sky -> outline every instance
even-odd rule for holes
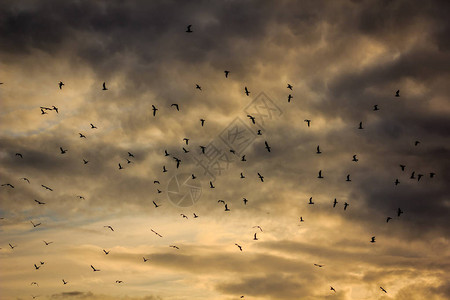
[[[0,158],[0,288],[3,299],[183,300],[188,299],[312,299],[440,300],[450,298],[450,198],[450,102],[450,30],[448,1],[343,1],[4,1],[0,7]]]

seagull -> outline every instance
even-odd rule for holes
[[[263,231],[261,227],[258,225],[259,226],[254,226],[251,228],[256,228],[260,229],[261,233]]]
[[[205,154],[205,151],[206,147],[204,146],[200,146],[202,145],[198,146],[201,148],[201,153],[204,154]]]
[[[290,102],[293,97],[290,93],[288,96],[288,103],[290,103]]]
[[[12,248],[10,249],[14,249],[17,245],[14,246],[9,243],[9,246]]]
[[[350,182],[348,181],[352,181],[350,179],[350,174],[348,174],[346,180],[346,181]]]
[[[38,223],[36,224],[31,221],[30,221],[34,228],[35,228],[41,225],[41,223]]]
[[[344,210],[346,210],[346,209],[349,205],[346,201],[344,204]]]
[[[417,146],[420,144],[420,141],[415,141],[414,145]]]
[[[315,264],[314,262],[314,266],[316,266],[320,268],[324,266],[325,265]]]
[[[291,84],[287,84],[287,88],[291,90],[292,90],[293,86]]]
[[[33,200],[38,203],[39,205],[43,205],[46,203],[36,200],[37,199]]]
[[[112,228],[113,227],[108,225],[103,227],[108,228],[112,231],[114,231],[114,229]]]
[[[336,290],[331,286],[330,285],[330,290],[335,292],[336,294]]]
[[[62,280],[62,281],[64,285],[68,283],[68,282],[63,279]]]
[[[35,269],[37,270],[42,266],[36,266],[38,265],[34,264]]]
[[[380,286],[380,288],[383,292],[387,293],[387,292],[384,288]]]
[[[263,181],[264,177],[259,173],[257,173],[259,178],[261,181],[262,182],[264,182],[264,179]]]
[[[244,205],[246,205],[248,201],[246,198],[243,198]]]
[[[390,222],[388,221],[392,219],[391,217],[387,217],[386,222],[386,223]]]
[[[57,107],[53,105],[52,107],[54,111],[55,109],[56,113],[60,113],[59,112]]]
[[[362,122],[360,122],[359,125],[358,129],[363,129]]]
[[[257,235],[256,237],[257,233],[255,233],[254,236],[253,240],[258,240]]]
[[[182,214],[180,214],[182,217],[188,219],[188,217],[186,215]]]
[[[248,90],[246,86],[245,89],[245,93],[248,97],[250,93]]]
[[[322,152],[321,153],[320,148],[318,144],[316,154],[321,154]]]
[[[20,153],[16,153],[15,156],[17,156],[21,158],[23,158],[23,155]]]
[[[172,158],[176,160],[176,168],[179,168],[179,166],[181,162],[181,160],[175,157]],[[183,148],[185,152],[187,151]]]
[[[198,215],[195,214],[197,213],[193,213],[194,218],[198,218]]]
[[[62,87],[64,84],[61,80],[58,84],[59,88],[62,89]]]
[[[123,168],[119,162],[118,167],[119,165],[119,170],[123,169]]]
[[[81,133],[79,133],[81,139],[82,138],[86,138],[86,136]]]
[[[303,217],[302,219],[302,215],[300,218],[300,222],[304,222]]]
[[[336,198],[335,197],[333,204],[333,209],[335,207],[338,202]]]
[[[91,129],[97,129],[97,127],[91,123],[90,122]]]
[[[235,243],[235,245],[240,249],[238,250],[242,251],[242,248],[239,244]]]
[[[161,205],[159,205],[154,201],[152,201],[156,209],[157,208]]]
[[[312,197],[310,197],[308,205],[309,204],[314,204],[313,200],[312,202]]]
[[[47,242],[45,240],[43,241],[47,247],[49,245],[52,243],[53,243],[53,241]]]
[[[188,25],[187,28],[186,32],[188,33],[192,33],[193,31],[191,29],[192,25]]]
[[[262,135],[261,130],[257,130],[257,135]]]
[[[179,249],[180,248],[174,245],[170,245],[169,247],[171,247],[175,249]]]
[[[222,203],[225,204],[225,201],[223,200],[218,200],[218,203]]]
[[[197,177],[193,174],[191,174],[192,178],[192,179],[196,179]]]
[[[230,150],[229,149],[230,153],[236,154],[235,150],[231,149]]]
[[[431,179],[432,178],[435,176],[435,173],[431,172],[429,174]]]
[[[404,171],[406,166],[404,165],[400,165],[402,171]]]
[[[211,181],[209,182],[210,184],[210,188],[215,188],[215,187]]]
[[[41,185],[41,186],[50,191],[52,191],[54,190],[49,187],[44,185]]]
[[[120,280],[116,280],[116,283],[120,283],[119,284],[124,282]]]
[[[255,124],[255,117],[252,116],[248,114],[247,116],[250,120],[251,118],[252,123]]]
[[[370,242],[373,243],[375,243],[375,236],[372,237]]]
[[[203,128],[205,120],[204,119],[200,119],[201,125]]]
[[[400,97],[399,92],[400,94],[400,90],[397,90],[395,96],[396,97]]]
[[[183,142],[184,140],[187,146],[188,144],[189,138],[183,138]]]
[[[163,166],[163,172],[167,172],[167,170],[165,166]]]
[[[146,262],[150,259],[146,259],[145,257],[143,257],[143,261]]]
[[[270,151],[271,153],[271,148],[268,144],[266,140],[265,142],[265,147],[269,153]]]
[[[410,177],[410,179],[415,179],[415,171],[413,171]]]
[[[103,89],[101,90],[109,90],[106,88],[106,84],[104,81],[103,84]]]
[[[107,251],[103,249],[103,253],[104,251],[105,255],[107,255],[111,252],[109,251]]]
[[[394,183],[396,185],[398,185],[400,182],[397,178]]]
[[[175,103],[170,105],[172,106],[170,107],[175,107],[178,112],[179,110],[179,105]]]
[[[61,154],[65,154],[68,150],[66,149],[62,149],[64,148],[60,147]]]
[[[161,237],[163,236],[161,235],[152,229],[150,230],[158,236]]]
[[[399,208],[398,207],[397,213],[398,217],[404,212]]]
[[[127,163],[128,164],[129,164],[133,162],[127,158],[126,157]]]
[[[306,122],[308,127],[310,127],[311,120],[305,119],[304,122]]]
[[[156,184],[160,184],[161,183],[157,180],[153,180],[155,181],[152,183]]]
[[[200,87],[197,83],[196,85],[196,89],[200,90],[201,92],[202,90],[201,85]]]
[[[182,146],[182,151],[183,149],[184,153],[188,153],[190,151],[188,150],[183,147]]]
[[[379,110],[378,105],[374,105],[373,111],[374,110],[375,111]]]
[[[322,170],[319,170],[318,178],[321,179],[325,178],[322,176]]]
[[[100,269],[96,269],[93,265],[90,265],[94,272],[99,271],[100,271]]]
[[[357,162],[358,160],[356,156],[357,155],[353,155],[353,157],[352,161]]]
[[[41,114],[47,114],[41,107],[40,111],[41,109]]]
[[[38,286],[39,287],[38,283],[36,282],[32,282],[31,285],[33,285],[33,284]]]
[[[241,171],[240,176],[240,178],[245,178],[245,177]]]
[[[157,115],[156,114],[156,112],[158,109],[153,105],[152,104],[153,116]]]
[[[225,205],[225,211],[230,211],[230,210],[227,205],[226,203]]]
[[[12,184],[8,183],[0,185],[3,186],[9,186],[11,188],[15,188]]]
[[[88,161],[84,159],[83,158],[83,163],[86,164],[89,162],[90,161]]]
[[[417,178],[419,182],[422,176],[423,178],[423,174],[418,174],[418,177]]]

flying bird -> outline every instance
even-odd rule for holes
[[[68,150],[66,149],[62,149],[64,148],[60,147],[61,154],[65,154]]]
[[[394,183],[396,185],[398,185],[400,182],[397,178]]]
[[[81,139],[82,138],[86,138],[86,136],[81,133],[79,133]]]
[[[176,161],[176,168],[179,168],[179,166],[181,162],[181,160],[175,157],[172,158]],[[183,149],[186,153],[186,149],[183,148]]]
[[[180,214],[182,217],[188,219],[188,217],[186,215],[182,214]]]
[[[158,236],[162,238],[162,235],[158,233],[152,229],[150,230]]]
[[[53,191],[53,189],[47,186],[43,185],[41,185],[42,187],[50,191]]]
[[[344,204],[344,210],[346,210],[349,205],[346,201]]]
[[[228,78],[228,74],[231,72],[226,70],[223,72],[225,73],[225,77]]]
[[[164,164],[163,168],[163,172],[167,172],[167,170]]]
[[[320,154],[323,152],[320,151],[320,147],[318,144],[316,154]]]
[[[303,217],[302,219],[302,215],[300,218],[300,222],[304,222]]]
[[[375,236],[372,237],[370,242],[373,243],[375,243]]]
[[[362,122],[360,122],[359,125],[358,129],[363,129]]]
[[[43,205],[46,203],[36,200],[37,199],[33,200],[38,203],[39,205]]]
[[[287,84],[287,88],[291,90],[293,89],[293,86],[291,84]]]
[[[68,283],[68,282],[63,279],[62,280],[62,281],[64,285]]]
[[[116,280],[116,283],[121,284],[119,283],[123,283],[124,282],[120,280]]]
[[[322,175],[322,170],[319,170],[318,177],[319,179],[323,179],[324,177]]]
[[[258,240],[257,235],[257,233],[254,233],[254,237],[253,240]]]
[[[336,198],[335,197],[333,204],[333,209],[335,207],[338,202]]]
[[[405,171],[405,167],[407,166],[403,165],[400,165],[402,171]]]
[[[180,248],[174,245],[170,245],[169,247],[171,247],[175,249],[179,249]]]
[[[315,264],[314,262],[314,266],[316,266],[320,268],[324,266],[325,265]]]
[[[188,153],[190,151],[188,150],[183,147],[182,146],[182,151],[183,149],[184,153]]]
[[[108,90],[106,87],[106,83],[104,82],[103,81],[103,86],[102,90]]]
[[[417,146],[420,144],[420,141],[415,141],[414,145]]]
[[[353,155],[353,157],[352,161],[357,162],[358,160],[356,156],[358,155]]]
[[[400,91],[401,90],[397,90],[395,96],[396,97],[400,97],[400,93],[399,95]]]
[[[248,90],[246,86],[245,89],[245,93],[248,97],[250,93]]]
[[[103,253],[104,251],[105,255],[107,255],[111,252],[109,251],[107,251],[103,249]]]
[[[218,200],[218,203],[222,203],[225,204],[225,201],[223,200]]]
[[[119,162],[118,167],[119,165],[119,170],[123,169],[123,168]]]
[[[241,171],[240,176],[240,178],[245,178],[245,177]]]
[[[261,130],[257,130],[257,135],[262,135]]]
[[[41,223],[36,223],[36,224],[31,221],[30,221],[34,228],[35,228],[41,225]]]
[[[257,226],[253,226],[252,228],[256,228],[260,229],[261,233],[263,230],[262,229],[258,224]]]
[[[418,174],[418,177],[417,178],[419,182],[422,176],[423,178],[423,174]]]
[[[432,172],[429,173],[431,179],[432,178],[436,175],[436,174]]]
[[[195,214],[197,213],[193,213],[194,218],[198,218],[198,215]]]
[[[53,241],[47,242],[45,240],[42,242],[44,242],[46,246],[47,246],[53,243]]]
[[[158,110],[153,104],[152,106],[153,116],[156,116],[156,111]]]
[[[63,85],[64,87],[64,84],[61,80],[58,84],[58,85],[61,90]]]
[[[304,122],[306,122],[308,127],[310,127],[311,120],[307,119],[305,119]]]
[[[413,171],[410,177],[410,179],[415,179],[415,171]]]
[[[330,290],[335,292],[336,294],[336,290],[331,286],[330,285]]]
[[[244,205],[246,205],[248,201],[246,198],[243,198]]]
[[[59,113],[59,111],[57,107],[53,105],[52,107],[54,111],[55,109],[56,113]]]
[[[96,269],[93,265],[90,265],[94,272],[100,271],[100,269]]]
[[[201,153],[204,154],[205,154],[205,151],[206,147],[204,146],[200,146],[202,145],[198,146],[201,148]]]
[[[12,184],[8,183],[0,185],[3,186],[9,186],[11,188],[15,188]]]
[[[203,128],[205,121],[205,119],[200,119],[201,125]]]
[[[90,161],[88,161],[84,159],[83,158],[83,163],[86,164],[89,162]]]
[[[235,243],[235,245],[240,249],[238,250],[242,251],[242,248],[239,244]]]
[[[170,107],[175,107],[178,112],[179,110],[179,105],[175,103],[170,105],[172,106]]]
[[[15,156],[22,158],[23,158],[23,155],[20,153],[16,153]]]
[[[156,209],[157,208],[161,205],[159,205],[154,201],[152,201]]]
[[[379,110],[378,105],[374,105],[373,111],[378,111]]]
[[[308,205],[309,204],[314,204],[313,200],[312,202],[312,197],[310,197]]]
[[[398,207],[397,213],[398,217],[404,212],[399,208]]]
[[[255,123],[255,117],[252,116],[248,114],[247,117],[251,120],[254,125]]]
[[[288,103],[290,103],[290,102],[293,97],[290,93],[288,96]]]
[[[226,203],[225,205],[225,211],[230,211],[230,210],[227,205]]]
[[[91,123],[90,122],[91,129],[97,129],[97,127]]]
[[[391,217],[387,217],[386,222],[386,223],[390,222],[388,221],[392,219]]]
[[[349,181],[347,182],[351,181],[350,178],[350,174],[348,174],[346,178],[346,181]]]
[[[266,140],[265,142],[265,147],[269,153],[270,151],[271,153],[271,148],[268,144]]]
[[[113,227],[108,225],[103,227],[108,228],[112,231],[114,231],[114,229],[112,228]]]
[[[259,178],[261,181],[262,182],[264,182],[264,179],[263,181],[264,177],[259,173],[257,173]]]
[[[38,265],[34,264],[35,269],[37,270],[42,266],[36,266]]]
[[[215,188],[215,187],[211,181],[208,183],[210,184],[210,188]]]
[[[188,25],[187,28],[186,32],[188,33],[192,33],[193,31],[191,29],[192,25]]]
[[[14,245],[14,246],[9,243],[8,245],[9,245],[11,249],[13,249],[18,246],[16,245]]]
[[[146,262],[150,259],[146,259],[145,257],[143,257],[143,261]]]
[[[44,115],[42,114],[47,114],[41,107],[40,111],[41,109],[41,114]]]
[[[245,155],[243,155],[241,159],[241,161],[246,161]]]
[[[387,292],[384,288],[380,286],[381,291],[385,292],[386,294]]]
[[[200,87],[197,83],[196,85],[196,89],[200,90],[201,92],[202,90],[201,85]]]

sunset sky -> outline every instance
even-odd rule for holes
[[[335,1],[4,1],[0,6],[0,299],[72,299],[117,300],[346,299],[438,300],[450,298],[450,99],[450,5],[448,1],[385,1],[381,0]]]

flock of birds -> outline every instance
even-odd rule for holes
[[[56,106],[48,107],[41,106],[40,109],[42,116],[53,111],[58,114],[59,110]],[[165,157],[172,156],[177,169],[181,166],[182,160],[171,154],[165,148],[164,153]],[[410,178],[419,181],[426,175],[412,171]],[[133,153],[127,151],[126,162],[128,164],[133,163],[132,159],[136,157]],[[190,138],[183,138],[186,147],[181,147],[184,153],[191,151],[188,149]],[[35,270],[39,270],[44,266],[45,262],[41,261],[32,265]],[[218,203],[223,204],[225,213],[231,210],[227,203],[223,200],[218,200]],[[264,141],[264,147],[269,154],[273,149],[267,141]],[[9,182],[1,184],[2,187],[14,189],[16,186]],[[61,145],[59,149],[62,156],[70,150]],[[157,117],[158,108],[152,104],[152,113],[153,117]],[[247,116],[252,124],[256,124],[256,117],[248,114]],[[312,126],[312,119],[303,120],[308,128]],[[34,222],[30,220],[31,225],[35,228],[41,226],[41,222]],[[325,178],[323,170],[319,170],[317,178],[321,179]],[[246,85],[242,92],[247,96],[251,95],[249,90]],[[179,111],[181,105],[174,103],[169,106]],[[200,126],[204,127],[206,122],[205,118],[199,118]],[[34,198],[34,202],[40,206],[47,203]],[[94,273],[102,271],[91,264],[90,267]],[[205,154],[206,146],[200,145],[200,154]],[[264,176],[258,172],[257,176],[262,184],[264,181]],[[318,144],[315,153],[318,155],[322,154],[322,150]],[[110,225],[106,225],[103,227],[114,233],[114,228]],[[376,236],[373,236],[367,241],[373,244],[376,242]],[[21,153],[14,153],[18,159],[23,159],[24,155]],[[334,209],[339,202],[335,198],[331,204]],[[236,242],[235,245],[239,251],[244,251],[243,247]],[[399,207],[396,212],[397,217],[400,217],[403,212]],[[55,241],[44,241],[45,246],[51,246]],[[290,92],[287,98],[288,104],[294,98]],[[343,211],[347,210],[350,204],[344,201]],[[51,192],[54,190],[47,186],[42,184],[41,187]],[[186,32],[192,34],[192,25],[188,25]],[[355,153],[351,161],[357,163],[359,160]],[[163,236],[154,230],[150,229],[157,237],[163,238]],[[373,107],[373,111],[380,111],[380,108],[376,103]],[[402,164],[398,165],[403,173],[406,169],[406,166]],[[345,182],[351,182],[350,174],[346,174]],[[308,205],[314,205],[313,197],[309,197]],[[9,247],[13,250],[18,246],[12,243],[8,243]],[[65,84],[59,80],[58,87],[62,90]],[[214,183],[210,180],[208,188],[215,189]],[[231,72],[227,70],[224,70],[225,78],[228,78]],[[293,85],[287,83],[287,89],[293,92]],[[101,90],[107,91],[106,82],[103,82]],[[363,130],[363,122],[361,121],[356,129]],[[90,129],[94,130],[99,128],[90,122]],[[119,161],[118,169],[123,171],[124,165]],[[88,139],[84,133],[79,133],[79,138]],[[167,166],[163,164],[162,171],[164,173],[168,172]],[[256,231],[253,235],[253,241],[259,240]],[[252,227],[262,232],[264,232],[260,225]],[[169,245],[169,247],[178,250],[181,248],[176,245]],[[202,91],[202,87],[196,83],[195,89]],[[400,91],[396,90],[394,97],[400,97]],[[434,178],[435,172],[429,172],[429,178]],[[321,268],[325,266],[314,262],[314,266]],[[20,179],[30,184],[30,180],[24,177]],[[397,177],[393,183],[397,185],[401,183]],[[154,201],[153,202],[154,208],[162,206]],[[189,219],[187,215],[180,213],[181,218]],[[63,285],[70,283],[63,278],[61,280]],[[88,164],[89,160],[82,158],[83,164]],[[103,249],[104,255],[109,255],[110,251]],[[330,285],[330,291],[336,293],[336,289]],[[391,216],[387,216],[386,223],[393,219]],[[145,257],[141,257],[144,263],[150,260]],[[247,206],[248,200],[243,198],[243,204]],[[39,286],[38,282],[32,281],[31,285]],[[116,280],[115,283],[120,284],[125,283],[121,280]],[[262,135],[261,129],[257,129],[257,135]],[[413,145],[418,146],[421,141],[415,141]],[[380,286],[382,292],[387,293],[386,289]],[[246,161],[245,155],[243,155],[240,161]],[[241,171],[240,176],[241,179],[246,178]],[[193,180],[197,178],[196,174],[191,174]],[[160,184],[159,180],[154,180],[153,184]],[[200,217],[195,213],[193,213],[193,218]],[[235,150],[229,149],[231,153],[236,154]],[[300,217],[299,222],[304,222],[303,217]],[[84,199],[80,194],[77,198]],[[158,194],[163,191],[157,189]],[[239,297],[244,299],[244,296]],[[38,296],[31,296],[35,298]]]

